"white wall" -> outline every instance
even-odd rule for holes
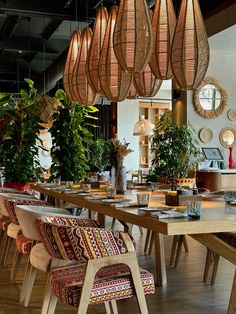
[[[126,156],[124,162],[125,167],[128,171],[133,170],[137,170],[139,167],[139,136],[133,136],[133,129],[135,124],[139,119],[139,102],[143,100],[143,101],[147,101],[152,99],[157,102],[163,100],[171,99],[171,80],[163,82],[161,87],[156,96],[152,98],[146,99],[127,100],[118,103],[117,107],[117,133],[119,139],[122,140],[124,137],[126,141],[130,143],[130,147],[134,152]]]
[[[209,38],[210,52],[210,64],[206,76],[211,76],[215,78],[228,94],[228,104],[225,108],[223,114],[216,118],[212,119],[206,119],[197,114],[194,109],[192,101],[192,92],[188,92],[187,114],[188,118],[198,135],[201,129],[205,127],[210,128],[213,132],[213,139],[208,143],[203,143],[199,141],[201,147],[219,147],[221,150],[225,159],[225,166],[228,167],[228,160],[229,150],[224,148],[219,141],[219,134],[221,129],[225,127],[231,127],[236,129],[236,121],[230,121],[227,116],[227,113],[230,108],[236,108],[236,33],[236,26],[233,26]],[[236,148],[234,148],[233,153],[234,160],[236,165]]]

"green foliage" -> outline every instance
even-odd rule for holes
[[[87,119],[96,119],[92,114],[99,110],[92,106],[82,106],[78,104],[70,102],[64,91],[60,89],[56,93],[56,97],[62,104],[54,114],[53,117],[53,125],[49,131],[51,132],[52,136],[53,145],[51,150],[52,162],[51,170],[53,177],[60,176],[62,180],[72,180],[75,182],[83,179],[86,175],[86,171],[89,170],[89,162],[86,153],[91,145],[93,144],[92,134],[87,128],[90,123],[88,123]]]
[[[39,173],[35,168],[39,167],[38,152],[38,136],[41,129],[44,129],[38,123],[43,121],[34,113],[40,105],[39,101],[37,99],[37,91],[34,87],[33,81],[29,79],[25,79],[25,81],[28,85],[28,89],[23,89],[20,91],[20,95],[12,94],[0,94],[0,118],[5,121],[1,136],[0,150],[2,167],[5,167],[4,174],[6,182],[18,182],[25,183],[39,178]]]
[[[105,139],[101,138],[100,138],[93,142],[91,161],[91,166],[97,168],[95,169],[101,172],[111,165],[110,160],[110,148],[108,143]]]
[[[187,125],[178,126],[170,120],[170,113],[167,113],[162,116],[160,120],[157,124],[153,135],[151,147],[153,156],[151,174],[148,180],[153,180],[153,181],[159,177],[166,177],[170,180],[176,177],[178,178],[187,176],[189,170],[193,169],[198,157],[199,157],[200,151],[198,147],[198,143],[195,137],[194,132],[192,128],[189,124]]]

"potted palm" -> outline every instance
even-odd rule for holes
[[[51,168],[52,178],[60,177],[64,181],[72,181],[77,182],[85,178],[88,170],[89,170],[89,162],[87,153],[93,143],[93,134],[89,131],[88,127],[92,125],[89,121],[92,119],[97,119],[93,115],[98,109],[92,106],[82,106],[77,103],[72,103],[66,95],[64,91],[61,89],[56,92],[56,98],[61,102],[61,106],[58,107],[53,115],[53,125],[49,130],[52,136],[52,146],[51,150],[52,164]]]
[[[171,116],[171,112],[166,112],[160,119],[155,128],[151,144],[151,150],[153,155],[151,171],[148,180],[153,181],[161,180],[161,178],[166,178],[168,183],[169,182],[177,181],[188,176],[189,171],[194,169],[200,155],[200,152],[194,131],[189,124],[179,126],[172,122]]]
[[[0,94],[0,116],[3,121],[0,146],[1,162],[4,169],[5,186],[11,186],[23,189],[25,189],[24,185],[29,182],[36,180],[41,176],[39,160],[38,161],[39,140],[40,142],[39,136],[40,130],[44,128],[39,123],[43,121],[35,114],[40,105],[40,102],[37,97],[38,97],[37,91],[34,87],[34,82],[29,79],[25,79],[25,81],[28,85],[28,89],[21,89],[19,94]]]

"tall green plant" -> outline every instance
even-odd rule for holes
[[[189,171],[194,167],[199,156],[200,152],[197,141],[195,137],[194,131],[189,124],[185,125],[179,126],[172,122],[171,117],[171,113],[168,112],[163,115],[160,120],[157,124],[154,130],[154,134],[152,140],[151,148],[153,156],[151,173],[151,177],[149,179],[153,180],[159,177],[166,177],[170,180],[175,177],[177,178],[186,177]]]
[[[107,167],[111,166],[110,157],[110,148],[108,143],[105,139],[101,138],[98,138],[93,144],[91,158],[91,163],[92,167],[94,167],[100,172],[104,171]]]
[[[69,180],[78,181],[82,179],[86,176],[86,171],[89,170],[89,162],[86,154],[88,149],[93,143],[92,134],[88,129],[89,124],[89,119],[96,119],[92,114],[99,110],[92,106],[82,106],[78,104],[70,102],[64,91],[60,89],[56,93],[56,98],[61,101],[62,106],[53,114],[53,125],[49,131],[51,132],[53,145],[51,150],[52,162],[51,170],[53,177],[60,176],[62,180]]]
[[[21,89],[19,94],[0,94],[0,118],[4,120],[2,132],[2,140],[0,144],[0,152],[2,159],[2,166],[5,168],[4,173],[5,181],[12,183],[13,182],[25,183],[39,178],[40,174],[38,170],[39,165],[38,154],[38,140],[40,141],[38,136],[41,129],[45,129],[38,124],[42,122],[38,116],[35,113],[40,105],[40,103],[37,98],[37,91],[34,87],[34,82],[29,79],[25,79],[25,81],[28,85],[28,89]]]

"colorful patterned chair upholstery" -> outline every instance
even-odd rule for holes
[[[51,285],[53,293],[50,300],[50,304],[48,308],[48,313],[53,314],[56,306],[57,298],[64,302],[78,307],[78,314],[85,314],[89,304],[105,303],[107,313],[110,313],[110,303],[115,314],[118,312],[115,300],[127,298],[136,295],[141,313],[148,313],[146,302],[144,294],[155,293],[154,280],[152,274],[144,270],[139,270],[135,249],[135,243],[130,234],[101,228],[97,228],[62,226],[56,224],[53,217],[43,217],[36,220],[36,226],[41,236],[42,242],[50,255],[56,259],[71,260],[77,262],[75,265],[56,268],[51,271]]]
[[[22,205],[17,205],[15,209],[17,218],[21,226],[23,235],[26,239],[30,239],[37,243],[31,248],[29,259],[30,261],[28,270],[26,269],[20,296],[20,301],[24,302],[24,306],[28,306],[36,274],[38,270],[45,272],[49,272],[52,266],[55,262],[47,252],[44,247],[40,242],[40,238],[38,233],[35,227],[35,222],[36,218],[44,216],[54,216],[54,222],[61,225],[82,226],[100,227],[100,224],[95,220],[76,218],[70,215],[70,212],[64,209],[53,207],[32,206]],[[43,308],[47,307],[48,300],[46,298],[44,302]],[[47,292],[48,286],[48,281],[45,288]]]

